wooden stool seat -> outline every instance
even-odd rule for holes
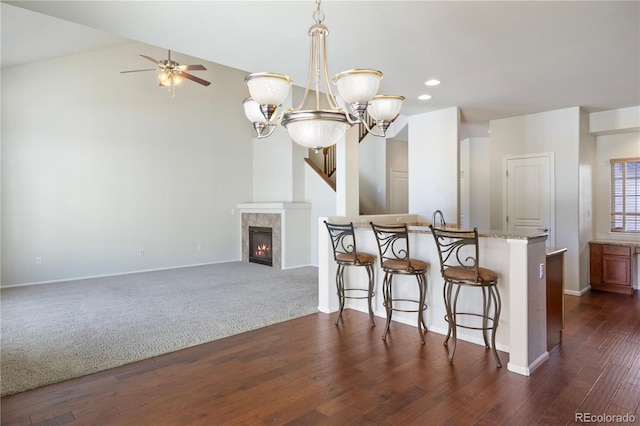
[[[384,270],[388,270],[394,272],[403,273],[407,272],[407,260],[399,260],[391,259],[383,261],[381,266]],[[428,268],[428,264],[420,260],[414,259],[408,259],[409,269],[411,273],[416,273],[425,272]]]
[[[347,265],[356,265],[360,264],[362,265],[368,263],[375,263],[375,256],[371,254],[362,252],[356,252],[355,254],[339,253],[336,254],[335,259],[337,262],[341,262]]]
[[[475,269],[462,267],[448,267],[444,269],[443,274],[445,278],[450,279],[463,281],[467,281],[471,284],[477,284],[475,276]],[[478,267],[478,280],[485,283],[489,283],[498,279],[498,275],[494,271],[484,268]]]

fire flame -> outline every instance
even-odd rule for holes
[[[264,243],[258,245],[255,252],[256,256],[267,256],[270,252],[270,248],[269,244]]]

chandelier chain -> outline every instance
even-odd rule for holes
[[[321,8],[321,0],[316,0],[317,8],[313,15],[313,19],[315,20],[316,24],[319,24],[323,22],[325,18],[325,14],[321,11],[320,6]]]

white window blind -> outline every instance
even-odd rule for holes
[[[640,158],[629,158],[625,159],[611,159],[611,232],[640,232]]]

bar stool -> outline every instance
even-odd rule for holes
[[[371,254],[357,251],[354,229],[352,223],[346,224],[332,224],[324,221],[329,233],[332,243],[334,258],[338,266],[336,274],[336,280],[337,292],[339,303],[339,314],[335,324],[339,323],[345,304],[345,299],[367,299],[369,314],[372,326],[375,327],[374,317],[372,307],[372,297],[375,295],[374,290],[374,275],[373,266],[375,262],[375,256]],[[368,288],[346,288],[344,281],[344,271],[346,266],[360,266],[364,267],[368,275]],[[367,294],[358,296],[354,293],[363,293]]]
[[[493,271],[479,266],[478,232],[476,227],[472,230],[459,230],[436,228],[430,225],[431,231],[435,240],[439,256],[442,276],[444,280],[443,292],[446,311],[445,319],[448,324],[448,332],[444,344],[448,345],[449,338],[453,337],[448,359],[451,363],[455,353],[458,327],[477,330],[482,330],[486,348],[491,348],[498,367],[502,365],[496,349],[495,338],[501,310],[501,301],[497,285],[498,275]],[[457,305],[460,291],[462,287],[480,289],[482,294],[482,313],[472,312],[458,312]],[[459,322],[472,317],[480,317],[483,325]],[[489,331],[491,344],[488,336]]]
[[[386,340],[393,311],[412,312],[418,312],[418,330],[422,344],[424,344],[424,333],[427,329],[423,314],[427,307],[425,302],[426,294],[426,271],[429,267],[428,263],[410,257],[408,234],[407,224],[397,225],[377,225],[370,221],[379,248],[381,268],[385,273],[383,284],[383,294],[384,298],[383,305],[386,310],[387,320],[382,339]],[[418,284],[419,295],[417,299],[393,298],[392,289],[393,276],[398,274],[415,276]],[[398,302],[409,302],[417,305],[415,309],[403,309],[393,304]]]

